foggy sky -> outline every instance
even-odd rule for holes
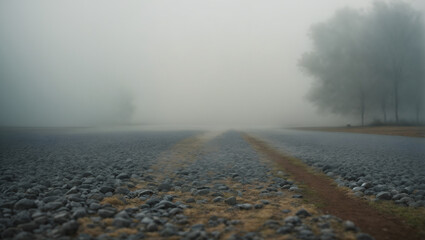
[[[139,124],[198,125],[260,125],[303,126],[345,124],[350,120],[328,114],[319,114],[314,106],[305,97],[313,80],[301,72],[297,64],[302,54],[310,49],[309,29],[312,24],[329,19],[335,10],[347,6],[357,8],[367,8],[373,2],[369,0],[283,1],[221,0],[201,1],[197,0],[169,1],[10,1],[0,1],[0,126],[86,126],[131,123]],[[410,0],[417,8],[425,9],[425,3],[420,0]]]

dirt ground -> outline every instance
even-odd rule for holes
[[[322,131],[335,132],[341,132],[358,133],[371,134],[390,135],[425,138],[425,127],[423,126],[381,126],[377,127],[312,127],[296,128],[294,129],[303,130]]]
[[[245,135],[245,138],[257,151],[262,153],[282,166],[288,174],[289,174],[298,182],[302,183],[307,193],[307,197],[308,201],[315,203],[323,212],[334,215],[343,219],[349,219],[356,223],[364,231],[372,235],[377,239],[387,240],[412,239],[425,239],[420,234],[418,229],[414,229],[406,224],[401,220],[391,215],[380,212],[376,209],[370,206],[366,200],[350,196],[347,192],[337,187],[331,179],[322,174],[315,173],[309,170],[309,167],[302,163],[273,149],[263,142],[249,135]]]

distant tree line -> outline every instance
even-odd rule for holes
[[[313,50],[303,55],[299,63],[301,68],[316,79],[311,90],[309,97],[321,110],[329,110],[338,114],[358,116],[361,124],[365,125],[365,117],[386,123],[390,122],[398,124],[406,121],[419,123],[424,121],[425,93],[425,26],[420,12],[414,9],[409,4],[398,2],[389,3],[381,2],[375,2],[372,8],[366,12],[347,8],[337,11],[333,17],[325,22],[314,25],[311,30],[311,37],[313,41]]]

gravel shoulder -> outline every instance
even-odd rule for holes
[[[338,186],[349,188],[357,197],[383,201],[391,201],[401,207],[421,208],[425,206],[425,139],[419,138],[365,134],[357,134],[310,131],[286,130],[256,132],[254,133],[274,148],[301,160],[308,165],[334,179]]]
[[[425,127],[419,126],[379,126],[377,127],[312,127],[296,128],[294,129],[301,130],[315,131],[336,132],[359,133],[368,134],[391,135],[397,136],[414,137],[425,138]]]
[[[405,224],[402,220],[390,215],[381,212],[370,206],[368,202],[359,198],[352,196],[346,191],[336,186],[333,180],[324,174],[320,174],[297,159],[288,156],[274,149],[264,142],[249,135],[245,135],[245,139],[258,151],[265,154],[283,167],[297,182],[301,182],[306,189],[306,197],[310,202],[314,202],[323,211],[337,216],[344,219],[349,219],[355,222],[364,230],[371,234],[377,239],[423,239],[423,232],[419,235],[419,229],[415,229]]]

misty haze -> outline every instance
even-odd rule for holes
[[[425,0],[333,0],[313,1],[203,0],[101,1],[5,0],[0,3],[0,239],[298,239],[395,239],[425,239]]]

